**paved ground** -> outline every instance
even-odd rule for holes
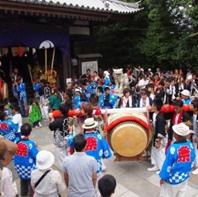
[[[112,174],[116,177],[118,184],[114,197],[158,197],[160,189],[159,184],[159,180],[158,176],[154,173],[146,171],[147,167],[150,167],[149,161],[139,162],[114,162],[112,158],[111,160],[106,160],[105,163],[107,167],[106,173]],[[39,129],[33,130],[31,138],[33,138],[38,144],[40,149],[48,150],[53,152],[54,147],[52,143],[53,133],[49,131],[47,127],[43,127]],[[189,184],[188,189],[188,193],[187,197],[198,197],[198,175],[196,176],[192,175]]]

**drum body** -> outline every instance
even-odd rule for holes
[[[117,114],[114,114],[108,117],[107,137],[108,141],[117,158],[117,160],[134,160],[139,159],[144,151],[148,146],[150,142],[152,135],[149,123],[147,119],[145,114],[141,113],[121,113]]]

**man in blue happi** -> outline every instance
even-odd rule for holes
[[[22,78],[19,78],[18,80],[18,84],[17,89],[19,96],[19,105],[22,116],[27,116],[27,98],[26,87],[25,82],[24,84]]]
[[[97,173],[101,173],[102,171],[102,160],[103,158],[106,159],[110,158],[112,155],[110,148],[107,142],[102,135],[97,132],[96,130],[97,122],[92,118],[87,118],[84,122],[83,126],[82,126],[84,130],[84,135],[87,141],[87,142],[86,146],[84,150],[86,153],[87,154],[94,157],[97,161],[98,165]]]
[[[6,139],[13,142],[17,143],[20,139],[20,132],[19,134],[18,129],[19,125],[18,124],[14,124],[11,120],[6,120],[6,114],[4,112],[0,112],[0,135],[1,135]]]
[[[161,188],[160,197],[184,197],[186,193],[187,185],[187,180],[189,179],[190,173],[194,164],[195,158],[195,150],[193,144],[189,141],[187,139],[188,135],[191,133],[188,126],[187,127],[184,123],[180,123],[180,124],[175,125],[172,127],[174,132],[174,137],[176,141],[176,142],[169,147],[166,154],[166,158],[164,162],[164,163],[159,175],[161,179],[160,182]]]
[[[21,190],[21,196],[32,196],[33,192],[31,188],[30,182],[31,178],[31,173],[36,167],[36,156],[38,152],[38,150],[35,142],[29,139],[32,129],[30,124],[26,123],[22,125],[21,130],[21,139],[19,143],[17,144],[18,148],[16,153],[14,157],[14,162],[15,168],[20,178]]]
[[[102,94],[99,98],[98,104],[99,106],[100,107],[104,109],[110,109],[115,108],[116,104],[117,104],[117,100],[118,100],[117,96],[116,96],[110,92],[110,87],[106,86],[108,87],[105,87],[105,93]]]

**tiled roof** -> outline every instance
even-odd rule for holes
[[[8,0],[10,1],[21,2],[31,4],[35,4],[60,7],[70,8],[79,9],[90,10],[102,12],[108,12],[122,14],[129,14],[135,12],[139,10],[138,5],[138,3],[126,3],[119,0]]]

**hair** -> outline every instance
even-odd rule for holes
[[[11,109],[16,111],[17,112],[21,111],[20,110],[19,106],[15,104],[12,104],[11,107]]]
[[[73,143],[74,147],[74,149],[78,152],[84,151],[83,150],[85,147],[87,142],[86,139],[83,134],[79,134],[75,136],[74,139]]]
[[[65,104],[61,104],[61,107],[60,105],[59,109],[63,115],[64,116],[68,117],[66,116],[68,116],[68,112],[71,106]]]
[[[108,175],[104,175],[100,180],[99,178],[98,184],[98,188],[102,197],[109,197],[115,192],[116,184],[116,180],[114,176],[107,174]]]
[[[0,111],[0,120],[3,121],[5,120],[6,114],[5,115],[4,111]]]
[[[197,109],[198,109],[198,99],[197,98],[193,100],[192,103],[193,107]]]
[[[28,123],[24,123],[21,128],[21,135],[24,136],[29,136],[31,134],[32,128],[30,124]]]
[[[155,99],[153,102],[154,106],[156,106],[157,110],[160,111],[162,106],[163,106],[163,103],[161,99]]]
[[[175,99],[173,102],[173,105],[179,107],[183,107],[183,102],[184,101]]]

